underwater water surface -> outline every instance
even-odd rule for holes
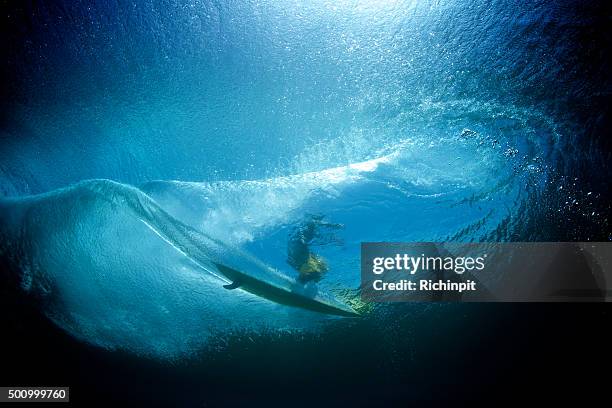
[[[355,336],[369,345],[368,333],[385,333],[384,340],[399,361],[412,340],[393,337],[427,316],[462,313],[459,305],[376,305],[361,318],[343,318],[280,304],[239,289],[227,290],[213,265],[221,259],[239,265],[249,258],[295,281],[299,273],[287,261],[294,233],[315,220],[317,232],[308,247],[330,268],[315,290],[342,303],[358,297],[360,243],[366,241],[526,241],[609,240],[609,145],[605,133],[610,89],[604,47],[610,37],[600,2],[391,0],[293,1],[151,1],[34,2],[6,9],[6,64],[0,151],[0,228],[2,253],[16,291],[31,299],[48,319],[79,341],[106,349],[171,361],[189,360],[204,353],[222,353],[246,342],[281,337],[290,344],[319,343],[323,337]],[[223,250],[209,250],[209,242],[221,242]]]

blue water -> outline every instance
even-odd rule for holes
[[[359,243],[365,241],[480,241],[606,239],[609,235],[606,173],[579,166],[587,159],[594,169],[609,159],[597,146],[595,113],[575,106],[595,106],[597,92],[606,92],[597,73],[586,70],[576,56],[581,41],[576,33],[592,20],[578,2],[534,2],[518,5],[510,1],[255,1],[151,1],[121,4],[106,1],[45,3],[26,7],[13,15],[15,45],[8,64],[13,73],[4,116],[0,153],[3,253],[13,257],[22,291],[41,301],[43,314],[76,338],[101,347],[168,359],[189,356],[230,335],[318,332],[332,326],[348,331],[360,323],[279,305],[237,289],[230,292],[192,260],[199,245],[184,245],[163,234],[164,225],[186,225],[229,246],[228,259],[246,252],[289,277],[298,275],[287,263],[288,240],[295,229],[315,216],[340,226],[310,249],[327,260],[330,270],[317,288],[329,294],[359,286]],[[382,319],[391,312],[380,305],[371,319]],[[423,306],[410,305],[401,313],[423,313]]]

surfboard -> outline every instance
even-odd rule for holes
[[[270,271],[269,279],[262,279],[223,265],[215,263],[216,269],[233,283],[223,286],[227,289],[231,290],[240,288],[253,294],[277,303],[323,313],[349,317],[350,316],[355,317],[360,315],[349,306],[331,297],[317,291],[311,293],[306,287],[290,277]]]

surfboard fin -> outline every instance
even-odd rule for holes
[[[237,288],[241,286],[241,282],[239,280],[235,280],[230,284],[223,285],[223,287],[229,290],[232,290]]]

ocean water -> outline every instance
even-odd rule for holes
[[[313,220],[320,220],[319,234],[309,249],[326,260],[330,270],[317,285],[318,292],[342,302],[359,287],[359,243],[366,241],[547,241],[612,239],[609,223],[609,66],[607,57],[609,12],[603,2],[557,1],[325,1],[139,1],[58,1],[3,6],[6,61],[0,136],[1,250],[10,293],[25,297],[58,334],[86,348],[85,355],[123,356],[138,367],[142,359],[181,368],[175,378],[198,376],[210,387],[213,370],[229,382],[242,363],[250,368],[235,377],[258,384],[251,369],[269,364],[290,371],[292,382],[309,375],[337,378],[323,363],[304,363],[321,355],[341,367],[334,355],[366,350],[364,366],[403,376],[416,351],[428,350],[431,318],[446,333],[462,332],[461,318],[472,317],[466,327],[476,328],[478,319],[494,325],[495,313],[471,306],[440,304],[377,305],[362,318],[344,318],[281,305],[239,289],[228,291],[212,265],[220,260],[250,268],[249,258],[294,280],[298,273],[286,262],[293,233]],[[513,314],[503,309],[502,320]],[[212,242],[224,243],[217,251]]]

